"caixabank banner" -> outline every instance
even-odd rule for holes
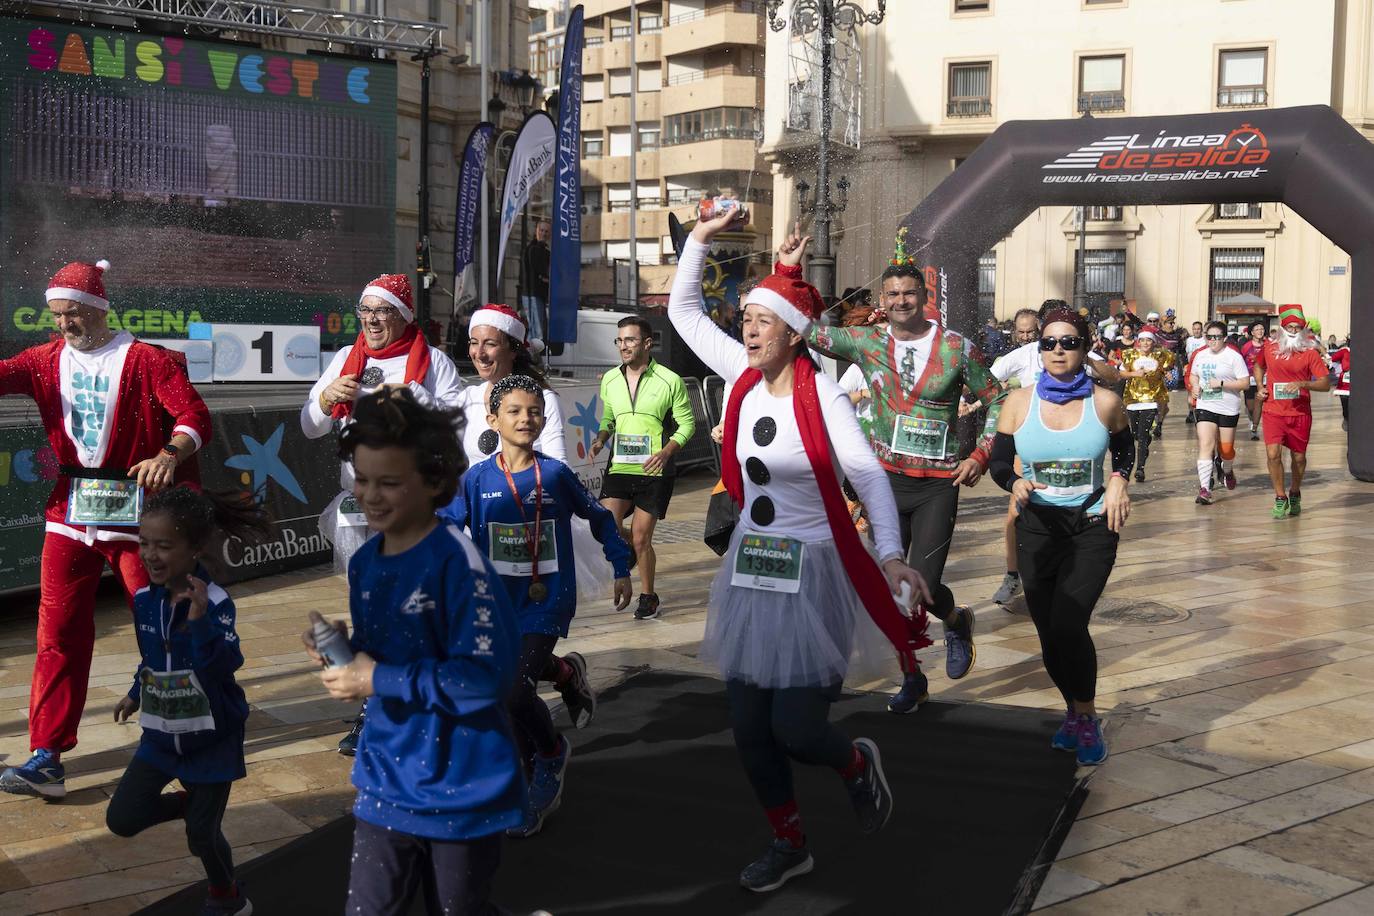
[[[326,350],[352,342],[358,331],[352,306],[366,281],[392,268],[394,258],[396,79],[394,63],[370,59],[278,53],[241,45],[0,17],[0,258],[0,357],[47,338],[52,328],[42,294],[53,271],[70,260],[110,260],[111,324],[145,338],[184,338],[190,322],[320,326]]]
[[[331,561],[333,548],[319,533],[318,516],[338,491],[339,465],[335,435],[311,441],[302,434],[297,409],[257,410],[246,408],[214,412],[212,437],[198,456],[203,486],[214,491],[252,493],[266,508],[278,526],[271,541],[249,547],[234,541],[219,545],[215,559],[226,574],[219,578],[225,584]],[[58,463],[41,426],[36,422],[0,427],[0,592],[37,588],[44,533],[44,506],[58,475]]]
[[[217,559],[224,571],[225,584],[331,561],[332,546],[319,531],[319,515],[339,491],[339,464],[336,435],[309,440],[301,431],[298,409],[255,410],[243,409],[218,412],[213,417],[213,435],[202,455],[201,472],[204,486],[210,490],[249,493],[262,503],[277,525],[275,535],[266,543],[246,546],[233,539],[221,544]]]

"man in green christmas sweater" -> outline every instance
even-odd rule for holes
[[[873,451],[888,473],[899,512],[907,560],[928,582],[935,602],[928,611],[943,622],[946,648],[946,674],[952,679],[964,678],[977,656],[973,640],[974,616],[971,608],[955,605],[952,591],[941,581],[954,530],[960,486],[974,486],[986,470],[1004,391],[991,372],[989,362],[971,341],[925,316],[927,293],[920,270],[904,248],[905,228],[898,238],[896,251],[882,277],[882,305],[888,317],[888,327],[815,327],[809,341],[818,350],[856,364],[867,379],[873,417],[867,431]],[[961,461],[956,424],[965,387],[989,409],[977,447]],[[888,709],[899,714],[913,711],[928,698],[927,678],[918,670],[905,673],[902,690],[891,698]],[[779,262],[784,270],[799,270],[807,239],[794,233],[780,249]]]

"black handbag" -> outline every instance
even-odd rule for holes
[[[719,556],[723,556],[728,548],[729,543],[739,518],[739,507],[727,491],[722,481],[718,481],[711,494],[708,504],[703,537],[704,543]]]

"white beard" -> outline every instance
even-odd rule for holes
[[[1310,333],[1305,330],[1296,335],[1291,335],[1281,330],[1278,342],[1279,353],[1281,357],[1286,357],[1317,347],[1317,341]]]

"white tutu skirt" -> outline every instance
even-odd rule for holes
[[[347,575],[348,565],[352,556],[374,533],[369,527],[339,525],[338,510],[343,500],[348,494],[340,492],[323,511],[319,519],[319,531],[333,546],[333,566],[336,574]]]
[[[735,555],[744,531],[738,526],[711,587],[707,623],[699,657],[716,667],[723,678],[744,681],[765,688],[830,685],[848,679],[853,683],[862,683],[892,674],[898,669],[895,651],[868,615],[850,581],[833,540],[806,543],[799,592],[781,593],[731,585]]]
[[[613,595],[614,569],[606,559],[602,546],[593,533],[588,522],[575,515],[570,521],[578,597],[589,600],[608,600]]]

